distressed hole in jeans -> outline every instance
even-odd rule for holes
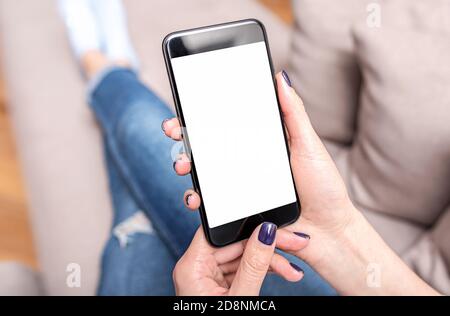
[[[123,248],[127,246],[131,239],[132,235],[139,233],[148,234],[152,234],[154,230],[150,221],[144,213],[140,210],[133,215],[116,226],[113,230],[113,235],[118,239],[120,247]]]

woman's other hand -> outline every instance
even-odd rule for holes
[[[274,252],[275,247],[289,251],[298,251],[306,247],[308,240],[286,231],[277,231],[276,225],[267,222],[258,226],[248,240],[235,243],[226,247],[216,248],[209,245],[201,228],[197,231],[191,244],[174,269],[173,277],[177,295],[191,296],[208,295],[258,296],[264,279],[269,270],[292,282],[299,281],[303,276],[303,271],[294,264],[289,263],[287,259]]]

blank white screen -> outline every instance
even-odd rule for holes
[[[265,42],[258,42],[234,47],[174,58],[171,60],[176,84],[190,142],[208,222],[211,228],[295,202],[296,198],[277,103]]]

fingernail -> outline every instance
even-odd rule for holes
[[[191,197],[194,196],[192,194],[188,194],[185,199],[186,205],[188,205],[189,207]]]
[[[307,234],[300,232],[295,232],[293,233],[300,237],[306,239],[308,239],[309,241],[310,237],[308,234]]]
[[[294,263],[290,262],[290,264],[295,270],[299,272],[304,273],[303,269]]]
[[[272,245],[275,239],[277,227],[275,224],[268,222],[264,222],[266,223],[263,223],[260,229],[258,236],[258,240],[264,244],[267,245]]]
[[[291,87],[292,87],[291,81],[286,71],[284,70],[282,70],[282,75],[287,84]]]
[[[167,121],[169,121],[169,119],[164,119],[161,124],[161,128],[164,133],[165,131],[165,127],[164,126]]]
[[[173,163],[173,168],[176,172],[176,165],[177,161],[181,161],[183,159],[181,154],[179,155],[178,155],[176,159]]]

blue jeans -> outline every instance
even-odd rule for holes
[[[141,83],[133,71],[121,68],[109,68],[94,79],[89,92],[89,102],[102,129],[105,147],[105,157],[114,212],[111,234],[103,253],[98,294],[103,295],[174,295],[172,271],[176,262],[187,248],[200,222],[198,213],[187,211],[183,204],[182,198],[184,191],[192,186],[190,176],[179,177],[174,173],[171,152],[174,142],[165,136],[161,129],[162,120],[174,116],[167,106],[151,91]],[[298,259],[290,257],[305,270],[305,278],[299,283],[289,283],[274,275],[267,276],[261,294],[266,295],[335,295],[335,290],[309,267]]]

